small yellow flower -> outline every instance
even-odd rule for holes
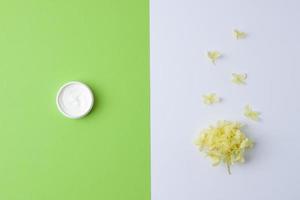
[[[208,51],[207,54],[208,58],[210,59],[213,64],[215,64],[216,60],[220,58],[221,57],[221,53],[220,53],[217,51]]]
[[[247,83],[245,82],[247,78],[247,74],[245,73],[242,74],[232,73],[232,77],[231,81],[236,84],[241,85],[242,85]]]
[[[254,112],[250,105],[246,105],[244,108],[244,115],[248,118],[252,120],[257,121],[259,120],[260,113],[255,111]]]
[[[246,38],[247,36],[248,35],[244,32],[240,31],[236,29],[232,32],[234,32],[234,35],[237,40]]]
[[[203,98],[203,103],[207,105],[210,105],[215,104],[220,102],[222,100],[214,93],[210,93],[202,96]]]
[[[237,163],[243,163],[245,159],[244,156],[245,151],[253,147],[253,142],[248,138],[246,136],[241,130],[242,126],[239,122],[222,121],[218,121],[216,125],[213,125],[206,129],[202,130],[198,138],[196,139],[195,144],[199,149],[201,151],[205,152],[207,156],[211,159],[214,166],[218,165],[222,163],[226,165],[228,170],[228,173],[231,174],[230,168],[232,164]]]

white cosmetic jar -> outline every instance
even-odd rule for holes
[[[56,97],[56,103],[59,111],[65,116],[69,118],[76,119],[80,118],[86,115],[90,112],[92,108],[94,103],[94,99],[93,94],[90,88],[85,84],[81,82],[77,81],[72,81],[63,85],[59,90]]]

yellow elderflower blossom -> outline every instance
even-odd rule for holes
[[[247,37],[247,34],[244,32],[240,31],[236,29],[232,32],[234,32],[234,35],[237,40],[242,39]]]
[[[247,78],[247,74],[243,73],[245,74],[242,74],[232,73],[232,77],[231,81],[236,84],[241,85],[247,83],[245,82]]]
[[[202,96],[203,100],[203,103],[207,105],[211,105],[219,102],[222,100],[214,93],[210,93]]]
[[[244,158],[244,154],[246,150],[253,147],[253,142],[248,138],[244,134],[241,129],[242,125],[237,122],[224,121],[220,121],[215,125],[213,125],[206,129],[202,130],[199,136],[195,142],[195,144],[199,149],[201,151],[205,152],[207,156],[211,159],[214,166],[218,165],[223,162],[227,167],[229,175],[230,173],[231,175],[230,166],[235,163],[243,163],[245,159]]]
[[[220,53],[217,51],[208,51],[207,54],[208,58],[210,59],[213,64],[215,64],[216,60],[220,58],[221,57],[221,53]]]
[[[259,117],[260,113],[255,111],[254,112],[250,105],[246,105],[244,108],[244,114],[246,117],[255,121],[258,121],[259,119]]]

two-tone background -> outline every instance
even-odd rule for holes
[[[296,0],[209,0],[84,0],[26,0],[0,1],[0,90],[2,94],[0,104],[0,200],[200,200],[264,200],[299,199],[300,165],[298,159],[300,154],[298,125],[300,108],[299,101],[300,80],[299,37],[300,3]],[[209,162],[192,144],[199,130],[220,119],[237,120],[247,123],[247,134],[257,142],[255,148],[248,156],[246,165],[232,167],[233,174],[229,177],[224,167],[212,168]],[[92,88],[96,99],[94,108],[88,117],[78,120],[67,119],[58,112],[55,103],[56,92],[62,84],[72,80],[84,81]],[[242,114],[242,108],[248,102],[262,113],[262,121],[258,123],[247,121]],[[216,91],[224,100],[221,104],[211,107],[204,106],[201,102],[201,94]],[[230,83],[231,72],[244,72],[248,74],[247,86],[238,87]],[[205,51],[214,49],[224,52],[224,57],[213,67],[205,57]],[[248,32],[250,37],[241,41],[235,41],[231,34],[234,27]]]

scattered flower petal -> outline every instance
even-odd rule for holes
[[[244,32],[240,31],[236,29],[232,32],[234,32],[235,37],[237,40],[246,38],[247,36],[248,35]]]
[[[215,64],[216,60],[220,58],[221,57],[221,53],[220,53],[217,51],[208,51],[207,54],[208,58],[210,59],[213,64]]]
[[[246,84],[246,82],[245,82],[247,78],[247,74],[246,73],[242,74],[232,73],[232,77],[231,81],[236,84],[241,85]]]
[[[254,112],[250,105],[246,105],[244,108],[244,115],[248,118],[252,120],[257,121],[259,120],[260,113],[255,111]]]
[[[244,156],[245,151],[253,147],[253,142],[248,138],[246,136],[241,130],[242,126],[239,122],[223,121],[218,121],[216,125],[213,125],[206,129],[202,130],[198,138],[196,139],[195,144],[199,149],[201,151],[205,152],[208,157],[212,160],[212,164],[215,166],[223,162],[227,167],[229,175],[230,173],[230,168],[232,164],[237,163],[243,163],[245,159]]]
[[[222,100],[214,93],[210,93],[202,96],[203,98],[203,103],[207,105],[210,105],[215,104],[220,102]]]

